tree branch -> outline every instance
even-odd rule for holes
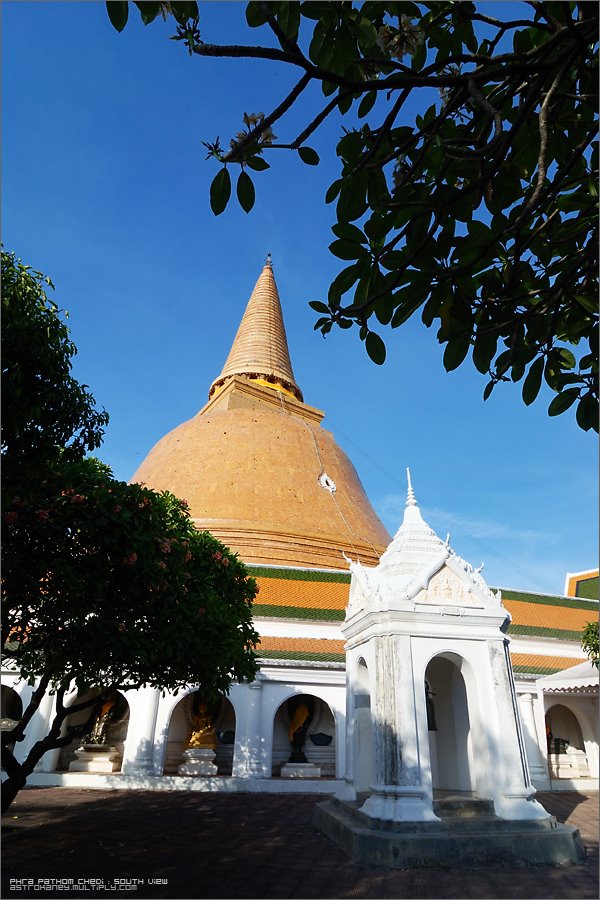
[[[293,105],[296,100],[311,81],[311,76],[305,73],[285,99],[275,110],[253,129],[223,157],[223,162],[238,161],[235,157],[240,157],[243,153],[245,149],[252,145],[257,139]]]

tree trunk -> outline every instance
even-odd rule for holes
[[[1,811],[3,816],[7,812],[20,790],[25,786],[27,778],[23,773],[19,773],[12,776],[5,780],[2,785],[1,800]]]

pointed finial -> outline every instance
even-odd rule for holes
[[[266,265],[270,267],[272,267],[272,259],[271,254],[272,253],[268,252],[266,260]]]
[[[407,506],[415,506],[417,505],[414,493],[412,486],[410,472],[410,470],[407,466],[407,480],[408,484],[407,501]]]

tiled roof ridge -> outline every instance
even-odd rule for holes
[[[540,592],[527,591],[512,588],[494,587],[493,590],[500,590],[504,600],[512,600],[516,601],[538,603],[548,601],[553,605],[572,606],[576,608],[586,609],[599,603],[598,599],[591,599],[583,597],[573,597],[568,595],[556,594],[547,594]]]
[[[295,380],[290,357],[280,300],[271,264],[269,260],[262,270],[251,295],[221,374],[211,385],[209,396],[213,394],[214,390],[233,375],[247,375],[255,378],[260,377],[279,384],[290,391],[298,400],[303,401],[302,393]]]

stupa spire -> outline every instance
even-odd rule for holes
[[[253,290],[222,372],[211,386],[209,396],[229,378],[235,375],[242,375],[282,387],[293,394],[298,400],[303,401],[302,393],[295,380],[290,358],[280,301],[269,252],[266,262]]]

